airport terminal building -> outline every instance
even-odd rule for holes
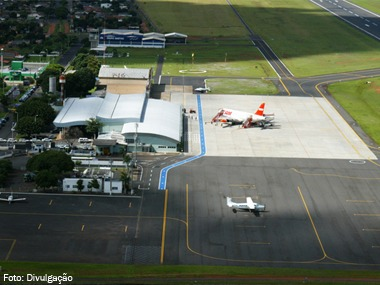
[[[104,48],[109,47],[122,47],[145,48],[165,48],[166,43],[177,43],[186,44],[187,39],[187,35],[179,33],[174,32],[165,34],[153,32],[147,33],[142,33],[138,30],[130,29],[103,29],[100,33],[98,29],[94,29],[89,32],[89,39],[91,43],[91,48],[96,49]]]
[[[115,74],[117,82],[109,81],[106,93],[104,97],[73,98],[67,98],[62,109],[59,113],[54,121],[56,127],[63,128],[86,125],[89,118],[95,118],[103,123],[103,127],[94,143],[97,147],[97,154],[104,154],[117,153],[126,148],[128,152],[136,151],[155,152],[178,152],[178,146],[182,139],[182,106],[166,101],[149,98],[149,92],[131,94],[127,94],[128,84],[120,84],[122,79],[119,74],[124,70],[116,68],[113,72],[109,70],[109,74]],[[122,93],[110,93],[108,89],[115,91],[119,89]],[[131,79],[131,85],[136,84],[136,79]],[[139,81],[137,85],[141,91],[141,82]],[[136,86],[130,86],[132,90],[136,90]],[[127,72],[134,72],[130,68]],[[149,90],[145,85],[144,90]],[[141,70],[137,70],[138,75]],[[124,80],[128,81],[128,77]],[[147,80],[145,84],[149,84]]]

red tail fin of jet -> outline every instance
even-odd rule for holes
[[[264,114],[265,103],[262,103],[259,107],[255,113],[255,115],[261,116],[265,115]]]

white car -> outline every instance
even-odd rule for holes
[[[90,141],[88,138],[79,138],[78,141],[80,143],[86,143]]]

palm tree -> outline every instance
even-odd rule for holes
[[[104,124],[102,122],[95,118],[89,118],[91,119],[87,120],[86,131],[93,134],[93,138],[95,139],[97,134],[98,134],[99,130],[103,127]]]
[[[129,191],[129,187],[130,177],[128,169],[127,171],[122,171],[120,174],[120,180],[121,180],[123,184],[123,187],[127,193],[128,189]]]
[[[91,192],[93,188],[97,190],[97,189],[101,188],[100,187],[99,183],[97,179],[94,178],[89,182],[88,183],[89,192],[91,188]]]
[[[127,191],[131,188],[130,185],[131,179],[130,170],[129,166],[130,162],[132,159],[128,154],[125,154],[123,158],[123,162],[127,165],[127,167],[126,171],[122,171],[121,174],[121,178],[120,178],[123,183],[123,188]]]

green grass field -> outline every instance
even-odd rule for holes
[[[153,51],[149,49],[117,48],[117,54],[121,57],[105,58],[103,64],[107,64],[116,67],[121,67],[126,66],[130,68],[148,68],[152,67],[155,72],[156,65],[159,54],[165,58],[162,75],[169,76],[198,76],[221,77],[218,79],[214,79],[213,84],[216,88],[213,92],[225,94],[277,94],[277,89],[270,80],[263,80],[260,78],[275,78],[276,74],[267,62],[262,57],[258,50],[251,47],[247,41],[240,43],[238,49],[233,46],[220,46],[214,43],[210,46],[206,46],[202,45],[198,46],[169,46],[164,49],[158,49]],[[251,78],[249,85],[243,84],[241,80],[232,80],[233,77],[240,78]],[[229,77],[228,80],[222,77]]]
[[[242,94],[249,95],[253,94],[260,95],[274,95],[278,94],[278,90],[271,81],[258,79],[229,79],[213,78],[206,80],[207,87],[211,88],[211,93],[220,94]]]
[[[328,87],[329,92],[334,95],[333,96],[346,111],[350,113],[353,118],[370,137],[380,146],[380,78],[372,78],[370,79],[365,79],[356,81],[344,82],[332,84]]]
[[[374,0],[350,0],[350,2],[356,5],[358,5],[367,9],[375,13],[380,14],[380,1]]]
[[[165,58],[162,75],[171,76],[184,76],[188,75],[195,76],[214,76],[237,77],[251,77],[255,78],[270,77],[276,77],[275,73],[268,63],[262,57],[258,50],[251,47],[247,40],[236,48],[235,46],[220,46],[214,43],[211,45],[190,46],[186,45],[182,46],[168,46],[167,48],[154,50],[148,49],[118,48],[117,53],[121,57],[105,58],[103,63],[118,67],[126,66],[130,68],[148,68],[152,67],[155,69],[159,54]]]
[[[203,46],[185,46],[169,47],[165,49],[165,62],[162,74],[172,76],[188,75],[195,76],[213,76],[236,77],[251,77],[255,78],[268,77],[277,77],[273,70],[269,65],[262,57],[258,50],[250,46],[246,44],[238,47],[232,46],[221,46],[215,45]]]
[[[46,274],[56,276],[63,276],[63,273],[73,277],[73,282],[63,283],[61,284],[157,284],[225,284],[234,284],[238,285],[245,284],[306,284],[317,284],[321,285],[336,284],[348,284],[357,285],[367,283],[362,280],[371,280],[371,284],[380,284],[380,273],[378,271],[350,270],[318,270],[275,268],[244,267],[228,266],[154,266],[132,265],[88,264],[56,263],[4,262],[0,264],[2,267],[2,272],[10,275],[25,276],[30,273],[41,277]],[[14,282],[10,284],[27,284]],[[374,282],[377,278],[379,282]]]
[[[231,1],[253,30],[262,36],[295,76],[300,77],[322,74],[337,73],[356,70],[376,68],[380,67],[379,58],[380,42],[373,39],[308,1],[292,0],[285,1],[279,0],[233,0]]]
[[[292,72],[295,76],[300,77],[324,74],[376,68],[380,67],[379,58],[380,42],[373,39],[352,27],[308,1],[296,0],[230,0],[249,27],[266,41]],[[180,1],[154,0],[138,0],[140,6],[155,24],[161,32],[180,32],[188,35],[190,45],[193,40],[206,39],[211,46],[211,41],[218,41],[222,38],[228,39],[233,43],[235,39],[247,38],[248,34],[226,1],[217,0],[199,1],[184,0]]]
[[[191,37],[202,37],[206,38],[223,37],[232,37],[234,38],[247,36],[248,34],[232,10],[228,8],[225,0],[142,0],[138,0],[139,8],[146,12],[149,16],[150,20],[159,28],[160,32],[168,33],[169,32],[177,32],[186,34]]]

